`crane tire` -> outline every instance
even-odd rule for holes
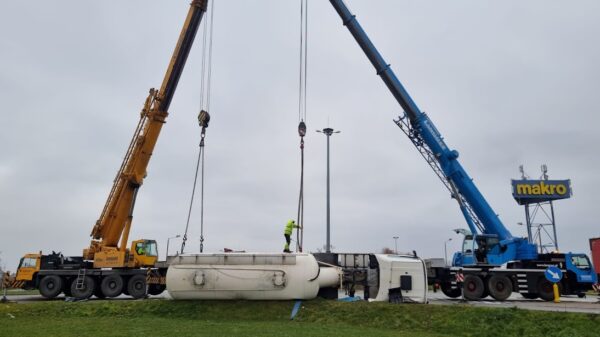
[[[540,298],[546,301],[553,301],[554,299],[553,283],[549,281],[544,277],[540,277],[537,284],[538,288],[538,294]],[[559,285],[559,294],[560,292],[560,283]]]
[[[443,294],[448,297],[453,298],[457,298],[461,296],[461,291],[459,287],[457,286],[453,289],[452,286],[450,282],[445,282],[441,284],[441,289]]]
[[[488,283],[488,289],[490,294],[494,299],[499,301],[503,301],[510,297],[512,293],[513,289],[511,279],[504,275],[494,275],[489,278]]]
[[[129,295],[133,297],[135,299],[143,298],[146,294],[146,276],[144,275],[139,274],[131,277],[128,282],[127,288]]]
[[[151,295],[160,295],[166,289],[166,285],[160,284],[150,284],[148,287],[148,293]]]
[[[483,280],[479,276],[475,275],[466,275],[464,281],[463,290],[465,299],[472,300],[476,301],[482,299],[485,290],[485,286]]]
[[[521,293],[522,296],[527,299],[536,299],[540,296],[536,293]]]
[[[57,275],[49,275],[43,277],[40,282],[39,287],[39,291],[41,295],[49,299],[54,298],[59,295],[62,291],[63,281],[61,277]]]
[[[72,296],[78,299],[86,299],[92,296],[96,287],[96,282],[93,278],[89,276],[85,276],[84,281],[81,288],[77,290],[77,278],[74,278],[71,284],[71,292]]]
[[[107,297],[111,298],[119,296],[122,292],[124,283],[123,279],[120,275],[116,274],[111,274],[104,277],[101,282],[100,287],[103,294]]]

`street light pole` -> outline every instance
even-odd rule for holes
[[[451,238],[450,238],[444,242],[445,259],[445,263],[446,267],[448,265],[447,258],[447,243],[451,241],[453,239]]]
[[[399,237],[398,236],[394,236],[393,238],[395,241],[395,254],[398,254],[397,241]]]
[[[317,132],[324,133],[327,137],[327,166],[326,189],[326,233],[326,252],[331,254],[330,233],[330,136],[335,133],[340,133],[340,131],[335,131],[331,128],[325,128],[322,130],[317,130]]]
[[[167,240],[166,255],[166,257],[165,262],[168,258],[169,244],[170,239],[179,238],[180,236],[181,235],[177,235],[173,237],[169,237]]]

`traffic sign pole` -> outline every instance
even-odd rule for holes
[[[558,267],[554,266],[550,266],[545,270],[544,274],[547,280],[553,284],[554,303],[559,303],[560,301],[560,293],[558,284],[561,280],[563,276],[562,272]]]

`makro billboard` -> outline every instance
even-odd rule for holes
[[[512,180],[512,184],[513,196],[518,203],[522,205],[531,203],[535,203],[570,198],[572,193],[571,189],[570,180]]]

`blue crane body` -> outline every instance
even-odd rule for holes
[[[536,245],[521,237],[516,237],[507,229],[459,162],[459,153],[448,146],[428,115],[421,111],[396,76],[353,15],[342,0],[329,0],[345,25],[366,55],[383,81],[404,111],[403,115],[395,122],[410,139],[456,200],[471,232],[465,235],[462,252],[455,252],[452,264],[454,268],[438,268],[435,278],[445,294],[451,297],[460,296],[461,290],[456,287],[455,276],[464,267],[467,274],[464,283],[464,296],[469,299],[476,300],[490,295],[496,299],[501,300],[508,298],[513,291],[517,291],[527,298],[539,297],[545,300],[553,300],[552,286],[543,276],[543,270],[550,265],[556,265],[568,272],[568,276],[560,282],[561,293],[582,295],[598,281],[598,277],[586,254],[575,253],[558,253],[538,254]],[[505,264],[507,268],[496,268]]]
[[[370,40],[354,16],[345,5],[342,0],[330,0],[332,4],[342,19],[344,24],[349,30],[365,53],[386,85],[403,109],[410,123],[414,137],[419,137],[434,155],[445,177],[453,188],[453,197],[459,200],[461,210],[470,229],[473,234],[480,233],[481,238],[486,238],[484,245],[488,246],[485,263],[491,265],[500,265],[513,260],[525,260],[537,258],[537,248],[526,239],[513,236],[507,229],[466,172],[458,160],[459,155],[457,151],[450,149],[429,117],[419,109],[387,63]],[[473,259],[466,259],[467,264],[478,262]],[[468,211],[469,206],[473,212]]]

